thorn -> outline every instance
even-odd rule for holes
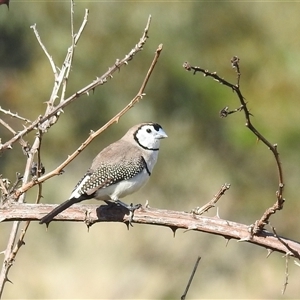
[[[183,232],[185,233],[189,231],[197,229],[198,228],[194,225],[190,226]]]
[[[176,230],[179,228],[170,226],[170,230],[171,229],[173,233],[173,237],[175,238],[176,232]]]
[[[219,207],[216,207],[216,213],[215,217],[219,219],[220,219],[219,212]]]
[[[300,267],[300,263],[294,260],[294,263],[299,267]]]
[[[229,243],[229,241],[232,239],[230,238],[225,238],[226,240],[226,245],[225,246],[227,247]]]
[[[13,284],[13,282],[7,277],[5,277],[5,281],[9,282],[9,283]]]
[[[247,236],[249,237],[242,238],[236,241],[239,242],[246,242],[251,240],[251,236]]]
[[[145,207],[146,208],[150,208],[150,206],[148,200],[146,200]]]
[[[266,258],[268,258],[273,252],[273,250],[269,249],[267,249],[267,254]]]

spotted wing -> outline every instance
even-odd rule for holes
[[[144,158],[141,155],[140,157],[121,160],[123,161],[108,164],[106,163],[102,163],[94,170],[89,170],[86,174],[77,185],[72,193],[71,197],[79,197],[85,194],[88,198],[92,198],[95,192],[100,189],[106,188],[111,185],[119,182],[124,180],[128,180],[134,177],[146,169],[148,173],[148,168]]]

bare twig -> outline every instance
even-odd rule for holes
[[[224,183],[218,192],[213,198],[212,200],[211,200],[207,203],[201,207],[197,207],[193,209],[192,209],[191,213],[198,215],[200,215],[207,211],[211,208],[215,207],[215,205],[218,201],[225,193],[230,187],[230,184]]]
[[[274,156],[277,168],[278,174],[278,189],[276,192],[276,196],[277,200],[274,205],[267,209],[259,220],[255,222],[254,227],[252,230],[252,234],[256,234],[260,232],[269,221],[271,215],[282,209],[285,201],[283,197],[284,184],[283,177],[283,173],[278,151],[277,144],[273,144],[268,141],[254,126],[251,121],[251,114],[247,106],[247,103],[240,89],[240,74],[239,58],[236,56],[232,58],[231,62],[237,73],[237,84],[233,84],[222,78],[215,72],[210,72],[202,68],[196,66],[192,66],[187,62],[184,63],[183,66],[187,71],[193,71],[193,75],[200,71],[205,76],[211,77],[218,82],[232,89],[237,95],[241,104],[239,110],[243,110],[245,115],[246,121],[246,126],[255,134],[257,138],[261,141],[270,149]]]
[[[186,296],[192,281],[196,271],[198,267],[198,265],[200,261],[201,257],[199,256],[197,259],[192,272],[187,285],[183,295],[181,296],[181,300],[185,300]]]
[[[2,174],[0,174],[0,206],[4,204],[4,199],[5,201],[8,195],[8,190],[10,183],[10,181],[8,179],[4,178],[2,178]],[[1,219],[0,221],[1,223]]]
[[[8,273],[13,264],[15,260],[15,256],[21,246],[22,246],[25,233],[21,239],[19,239],[19,243],[16,243],[17,235],[20,225],[21,221],[15,221],[13,224],[6,249],[4,253],[4,258],[0,274],[0,299],[3,292],[6,282],[11,282],[8,278]],[[30,172],[31,168],[33,162],[35,149],[39,149],[39,138],[37,137],[30,152],[28,150],[28,156],[27,160],[24,174],[22,178],[23,180],[23,186],[29,181]],[[24,203],[26,195],[24,192],[18,199],[18,204]],[[26,226],[27,227],[29,226],[29,222]]]
[[[30,149],[30,145],[22,138],[21,139],[20,137],[19,142],[21,145],[24,152],[24,154],[28,155],[27,154],[27,153]],[[12,133],[15,135],[16,133],[14,129],[9,125],[1,119],[0,120],[0,124],[1,124],[5,127]],[[2,146],[0,142],[0,148],[1,150],[1,146]],[[10,149],[13,147],[8,147],[8,149]]]
[[[15,134],[16,133],[15,130],[10,127],[11,126],[7,124],[4,120],[0,119],[0,124],[2,125],[12,133]]]
[[[232,67],[235,69],[236,69],[237,77],[237,83],[236,85],[239,89],[240,87],[240,79],[241,75],[239,63],[240,59],[236,56],[234,56],[231,60]]]
[[[286,250],[287,255],[292,255],[296,257],[300,260],[300,258],[299,253],[295,252],[295,250],[291,247],[290,246],[290,245],[283,240],[281,238],[277,233],[275,227],[271,226],[271,228],[274,234],[278,239],[279,243],[280,242],[286,247],[287,251]]]
[[[36,25],[36,24],[32,25],[29,27],[33,30],[38,42],[39,43],[41,47],[48,59],[54,75],[54,79],[57,80],[57,72],[56,67],[51,55],[48,52],[45,46],[42,42],[41,38],[37,30]]]
[[[74,1],[71,1],[71,33],[72,45],[69,47],[67,56],[63,65],[64,67],[65,65],[66,69],[65,73],[66,73],[65,77],[63,81],[62,90],[61,94],[60,101],[61,102],[65,101],[65,96],[67,85],[67,81],[69,77],[73,60],[75,48],[87,23],[88,19],[89,11],[87,8],[85,11],[85,15],[83,21],[77,34],[74,33]]]
[[[4,259],[0,275],[0,297],[2,293],[6,282],[10,281],[8,278],[8,273],[15,260],[15,258],[20,248],[24,244],[23,240],[31,222],[27,221],[25,227],[16,243],[16,239],[20,223],[19,221],[15,221],[13,225],[10,235],[6,250],[4,252]],[[33,146],[30,152],[28,146],[23,145],[23,149],[26,149],[26,153],[28,157],[24,175],[23,177],[23,185],[29,181],[29,177],[33,163],[33,160],[36,152],[38,152],[37,173],[34,177],[35,178],[39,176],[39,170],[41,169],[40,154],[40,145],[42,133],[43,131],[39,130],[39,134],[36,138]],[[54,101],[57,96],[57,92],[61,83],[65,79],[61,72],[58,76],[54,62],[42,42],[35,25],[31,27],[34,31],[38,41],[49,60],[54,74],[55,79],[54,82],[55,82],[52,94],[53,102],[48,102],[47,110],[50,112],[52,109],[52,105]],[[39,184],[38,194],[37,196],[36,203],[38,203],[41,197],[41,184]],[[24,202],[25,198],[25,194],[18,198],[18,202],[20,203]],[[22,136],[20,136],[19,141],[24,143]],[[12,133],[16,136],[16,132],[11,129]],[[68,68],[72,67],[69,64],[67,67]],[[33,129],[37,128],[35,127],[30,126]],[[38,122],[33,122],[37,125]],[[61,81],[59,77],[59,76],[61,76]],[[42,118],[38,118],[38,121]],[[11,147],[11,144],[8,145]]]
[[[285,279],[282,290],[282,296],[285,292],[288,284],[289,272],[289,264],[288,266],[289,260],[289,255],[286,254],[285,256],[286,260],[285,271]]]
[[[121,66],[127,65],[129,61],[131,61],[135,55],[137,53],[142,50],[145,43],[148,37],[148,31],[150,26],[151,16],[149,16],[148,21],[143,34],[139,41],[135,46],[122,60],[118,60],[107,72],[90,84],[75,93],[64,101],[58,105],[50,112],[44,116],[40,116],[37,120],[33,121],[31,125],[22,130],[11,139],[3,144],[0,144],[0,153],[6,149],[12,147],[13,142],[14,143],[22,137],[26,135],[37,127],[41,125],[59,112],[65,107],[81,96],[88,93],[93,90],[97,87],[106,83],[109,78],[112,78],[112,74],[117,71],[119,71]]]
[[[31,121],[29,119],[19,116],[18,113],[12,113],[9,109],[8,111],[4,109],[0,106],[0,112],[1,112],[10,116],[14,118],[18,119],[22,121],[25,121],[27,123],[31,123]]]

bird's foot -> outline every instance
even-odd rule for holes
[[[140,204],[133,205],[133,203],[132,203],[129,205],[119,200],[116,200],[114,203],[125,208],[129,211],[129,216],[128,225],[133,226],[132,223],[133,218],[134,214],[134,211],[139,208],[143,206]]]

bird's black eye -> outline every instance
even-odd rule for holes
[[[146,133],[151,133],[152,132],[150,128],[149,128],[145,130],[148,132]]]

